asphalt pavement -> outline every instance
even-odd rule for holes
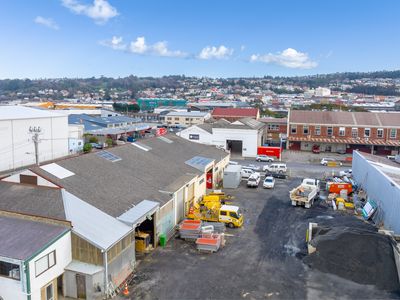
[[[318,200],[311,209],[291,206],[288,194],[289,190],[298,185],[302,178],[281,179],[277,179],[275,188],[271,190],[256,188],[247,188],[244,181],[238,189],[226,190],[226,192],[235,196],[234,204],[241,207],[245,220],[243,228],[226,230],[226,246],[216,253],[210,254],[198,253],[193,242],[184,241],[178,238],[172,238],[164,249],[160,247],[144,258],[135,271],[133,284],[130,288],[130,299],[339,299],[383,299],[398,298],[398,294],[394,294],[371,285],[362,285],[336,275],[309,268],[302,260],[307,254],[305,238],[308,223],[312,222],[331,227],[342,225],[364,227],[373,230],[372,226],[355,217],[350,213],[337,212]],[[296,172],[300,172],[301,165],[288,165]],[[326,170],[324,166],[315,166],[317,170]],[[346,261],[344,255],[342,263],[351,263]],[[310,167],[306,166],[305,172],[309,172]],[[317,174],[315,170],[308,174]]]

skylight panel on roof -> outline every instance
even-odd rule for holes
[[[170,144],[174,142],[173,141],[165,137],[161,136],[160,136],[157,138],[165,142]]]
[[[55,163],[52,163],[39,167],[43,170],[47,172],[60,179],[63,179],[74,175],[76,174],[66,169]]]
[[[96,155],[110,161],[114,162],[122,160],[121,158],[107,151],[103,150],[104,151],[97,152]]]
[[[152,149],[152,148],[148,146],[137,142],[132,142],[134,143],[130,143],[134,146],[144,151],[148,151]]]

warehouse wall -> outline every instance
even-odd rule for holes
[[[352,165],[353,175],[358,184],[366,191],[368,196],[378,204],[378,210],[373,218],[374,222],[378,223],[382,222],[385,228],[389,230],[393,230],[396,234],[400,234],[400,219],[397,214],[400,210],[400,188],[391,182],[392,181],[378,169],[365,159],[362,155],[355,151],[353,153],[353,161]]]

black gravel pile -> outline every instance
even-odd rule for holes
[[[375,285],[379,289],[390,291],[399,291],[400,289],[392,245],[394,244],[393,239],[388,236],[383,235],[376,232],[358,228],[337,227],[333,228],[320,228],[311,243],[318,250],[302,259],[310,267],[326,273],[330,273],[361,284]]]

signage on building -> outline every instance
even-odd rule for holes
[[[156,132],[156,136],[160,136],[168,134],[167,133],[167,129],[165,128],[157,128]]]
[[[189,134],[189,139],[192,140],[199,140],[199,134]]]

